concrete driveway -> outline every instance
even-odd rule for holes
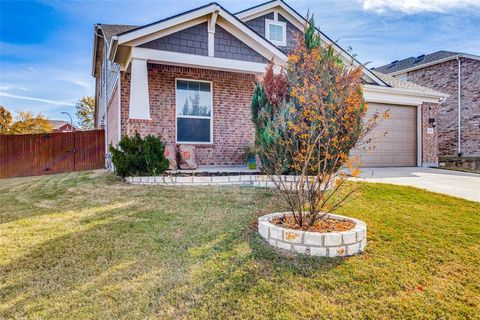
[[[363,168],[360,176],[368,182],[377,182],[411,186],[434,192],[445,194],[470,200],[480,202],[480,174],[466,173],[454,171],[430,168],[410,167],[403,167],[399,168]]]

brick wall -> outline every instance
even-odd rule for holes
[[[427,166],[438,166],[438,134],[439,132],[438,127],[433,128],[433,133],[428,133],[428,128],[432,128],[429,122],[429,118],[438,118],[438,113],[439,105],[434,103],[424,103],[421,108],[422,120],[421,130],[422,146],[422,165]]]
[[[458,90],[457,74],[458,64],[456,60],[450,61],[409,72],[407,76],[408,80],[413,82],[450,95],[444,103],[440,104],[437,118],[438,140],[439,156],[457,156],[458,144],[457,132],[458,128],[457,116]],[[469,156],[480,155],[480,61],[462,58],[461,61],[461,141],[462,151],[465,156]]]
[[[122,132],[130,135],[137,131],[143,135],[150,134],[161,136],[167,144],[175,144],[175,127],[176,123],[175,108],[175,78],[212,81],[213,101],[213,145],[197,145],[197,162],[202,165],[219,165],[242,164],[246,162],[242,157],[243,147],[253,140],[254,130],[251,120],[250,105],[255,79],[254,75],[202,69],[152,64],[148,64],[150,111],[152,120],[143,120],[127,119],[130,93],[130,78],[129,74],[122,73]]]

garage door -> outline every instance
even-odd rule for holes
[[[370,116],[377,111],[382,113],[390,109],[390,118],[385,120],[380,120],[379,124],[369,136],[373,140],[369,144],[352,152],[351,155],[359,155],[365,167],[386,166],[417,166],[417,123],[416,125],[417,112],[416,107],[408,106],[380,105],[371,103],[369,106],[368,115]]]

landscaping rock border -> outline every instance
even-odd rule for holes
[[[224,175],[196,176],[192,175],[188,176],[178,176],[173,175],[138,177],[126,177],[125,181],[131,184],[142,185],[184,186],[223,186],[234,185],[259,187],[268,188],[276,187],[268,175],[243,174],[245,175]],[[299,178],[296,176],[276,176],[284,180],[287,187]]]
[[[355,227],[348,231],[324,233],[303,231],[284,228],[270,223],[273,218],[292,214],[288,212],[282,212],[278,213],[274,213],[262,216],[258,220],[258,231],[261,237],[267,242],[274,247],[290,251],[313,256],[327,257],[350,256],[363,252],[366,245],[367,228],[366,223],[357,219],[335,214],[328,214],[327,218],[342,220],[349,220],[355,223]]]

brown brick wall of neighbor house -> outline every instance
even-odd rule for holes
[[[107,149],[111,142],[115,146],[118,142],[118,129],[119,131],[118,124],[118,86],[115,86],[111,99],[107,107],[107,125],[106,129],[107,141]]]
[[[457,99],[458,95],[457,86],[457,73],[458,63],[455,59],[454,60],[412,71],[408,73],[408,80],[413,82],[450,95],[444,103],[440,104],[437,120],[438,139],[439,151],[439,156],[456,156],[458,151],[457,134],[458,127],[457,124]],[[480,156],[480,61],[462,58],[461,63],[461,119],[462,133],[461,144],[463,155],[468,156]]]
[[[143,120],[127,119],[130,93],[130,75],[122,72],[122,132],[131,135],[137,131],[143,135],[151,134],[160,136],[168,144],[175,144],[175,78],[212,81],[213,101],[213,145],[196,145],[197,162],[201,165],[219,165],[242,164],[246,161],[242,159],[243,147],[254,139],[254,129],[251,122],[250,105],[255,79],[254,75],[220,71],[162,65],[148,64],[150,111],[152,120]]]
[[[422,165],[428,165],[437,166],[438,162],[438,134],[439,132],[438,127],[434,128],[433,134],[428,134],[427,129],[431,127],[428,120],[432,117],[437,119],[438,113],[439,105],[434,103],[423,103],[422,106],[422,130],[421,134],[422,142]]]

